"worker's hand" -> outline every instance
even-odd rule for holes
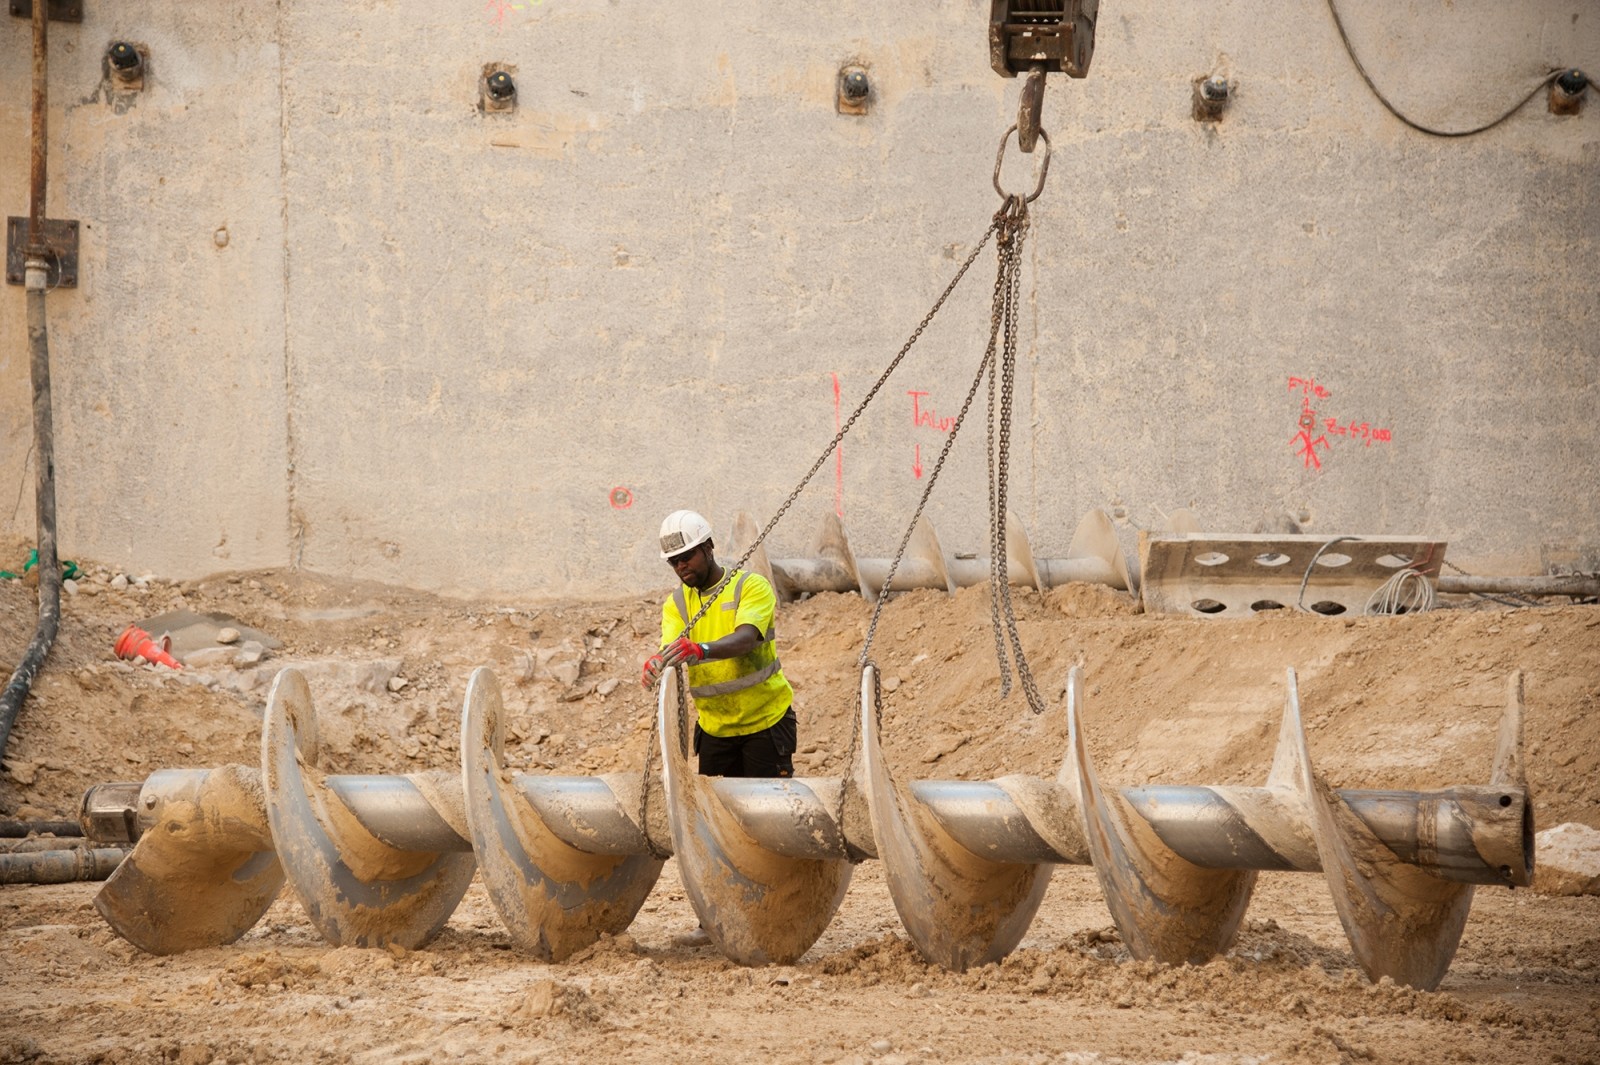
[[[664,660],[664,653],[659,653],[648,658],[644,664],[642,672],[642,684],[645,689],[653,688],[667,667]]]
[[[663,663],[669,667],[681,664],[694,664],[702,661],[707,657],[705,644],[693,642],[686,637],[681,637],[662,651]]]

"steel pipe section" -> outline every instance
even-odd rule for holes
[[[1110,517],[1097,509],[1081,518],[1065,558],[1034,558],[1024,525],[1012,514],[1006,515],[1007,567],[1010,584],[1044,591],[1067,582],[1093,582],[1132,592],[1135,584]],[[758,550],[747,566],[772,579],[780,594],[790,596],[828,592],[858,592],[868,598],[877,596],[888,579],[892,559],[856,557],[840,519],[829,511],[812,543],[810,557],[767,560],[764,549]],[[891,592],[926,589],[954,592],[956,588],[988,583],[992,564],[988,557],[948,555],[927,517],[921,517],[895,572]],[[733,521],[730,551],[740,557],[755,539],[755,522],[742,512]]]
[[[112,875],[129,851],[124,847],[107,847],[61,846],[44,849],[21,849],[0,853],[0,885],[37,884],[51,884],[103,880]]]
[[[1340,789],[1335,793],[1391,852],[1440,879],[1477,884],[1527,887],[1532,877],[1531,808],[1525,787],[1466,786],[1430,792]],[[1306,815],[1292,794],[1266,787],[1143,786],[1119,789],[1123,799],[1179,857],[1201,867],[1321,873],[1320,858],[1308,839],[1286,847],[1294,832],[1277,833],[1271,841],[1250,824],[1266,818],[1293,829]],[[841,782],[838,778],[751,779],[715,778],[710,786],[740,825],[764,849],[791,859],[845,859],[851,857],[847,835],[860,833],[847,814],[844,830],[834,818]],[[925,780],[911,782],[909,792],[953,839],[968,850],[1007,863],[1091,864],[1088,850],[1052,846],[1009,788],[997,781]],[[517,775],[514,788],[557,837],[573,848],[597,855],[646,854],[646,835],[603,777]],[[396,851],[471,852],[472,843],[436,811],[412,776],[329,775],[323,786],[367,831]],[[1035,782],[1065,808],[1076,812],[1077,799],[1066,786],[1054,781]],[[156,799],[175,777],[155,773],[139,794]],[[453,773],[426,773],[441,793],[453,793]],[[244,843],[271,851],[272,838],[245,833]],[[671,840],[650,837],[659,851],[671,854]],[[155,818],[128,813],[148,830]],[[96,843],[119,841],[95,834]]]

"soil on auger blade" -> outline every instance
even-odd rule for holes
[[[439,938],[419,952],[328,947],[288,891],[237,944],[164,958],[143,954],[113,935],[91,906],[98,884],[0,888],[0,944],[10,1016],[0,1035],[0,1062],[130,1062],[659,1060],[682,1055],[721,1061],[1426,1062],[1600,1062],[1600,901],[1480,887],[1459,953],[1439,992],[1423,994],[1360,976],[1320,875],[1263,874],[1234,949],[1208,965],[1172,968],[1130,961],[1089,868],[1059,867],[1023,946],[1003,962],[955,975],[925,964],[905,937],[876,861],[859,866],[836,919],[795,966],[738,968],[709,949],[673,945],[695,922],[672,861],[632,927],[555,966],[516,954],[481,885],[475,883]],[[986,591],[905,594],[888,605],[873,652],[885,675],[884,745],[897,779],[1054,775],[1067,751],[1062,689],[1072,664],[1086,668],[1085,730],[1103,784],[1258,784],[1266,779],[1283,704],[1285,667],[1295,667],[1315,767],[1338,787],[1430,788],[1487,781],[1509,673],[1527,675],[1526,757],[1538,829],[1573,820],[1600,828],[1600,607],[1515,608],[1464,600],[1425,614],[1383,619],[1267,615],[1232,621],[1142,616],[1129,596],[1096,585],[1017,595],[1022,636],[1049,710],[1035,717],[1019,693],[1000,699]],[[653,705],[636,678],[658,632],[658,598],[593,602],[473,602],[300,574],[261,572],[112,589],[106,568],[91,565],[64,607],[61,637],[16,724],[0,776],[0,817],[69,819],[89,784],[142,778],[159,769],[259,763],[261,710],[275,670],[297,664],[311,682],[326,768],[341,773],[402,773],[459,766],[458,726],[471,668],[494,666],[505,694],[507,760],[525,772],[594,773],[642,768]],[[850,747],[859,651],[871,605],[831,593],[781,607],[777,625],[785,669],[798,694],[801,775],[839,775]],[[283,641],[259,663],[235,665],[225,652],[180,673],[115,661],[110,648],[126,624],[176,609],[221,613]],[[29,583],[0,582],[0,669],[8,674],[32,633],[37,605]]]

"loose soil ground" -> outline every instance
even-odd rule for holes
[[[1562,898],[1481,887],[1457,959],[1438,993],[1370,984],[1358,972],[1320,876],[1264,873],[1239,940],[1228,956],[1195,968],[1132,962],[1110,922],[1093,870],[1061,866],[1023,946],[1003,963],[957,975],[926,965],[905,938],[876,861],[860,865],[837,919],[797,966],[749,970],[671,940],[695,923],[672,862],[632,928],[556,966],[514,953],[487,897],[476,883],[437,940],[419,952],[336,949],[321,942],[290,892],[237,944],[162,959],[143,954],[112,934],[91,906],[97,884],[0,887],[0,986],[9,1010],[0,1041],[0,1062],[206,1062],[857,1061],[1144,1063],[1347,1062],[1600,1063],[1600,898]],[[1285,668],[1296,668],[1314,761],[1335,786],[1425,788],[1487,781],[1508,674],[1521,669],[1527,679],[1527,759],[1538,827],[1600,819],[1600,607],[1507,608],[1475,601],[1400,619],[1269,616],[1230,621],[1143,616],[1129,597],[1095,585],[1018,595],[1022,635],[1050,709],[1035,717],[1018,693],[1000,699],[985,591],[907,594],[888,605],[873,651],[889,682],[884,739],[900,778],[1054,774],[1067,748],[1061,695],[1070,665],[1087,670],[1086,730],[1103,782],[1110,784],[1250,784],[1265,780],[1283,702]],[[293,663],[310,676],[328,765],[342,773],[397,773],[457,765],[460,705],[471,668],[493,665],[507,694],[509,761],[527,772],[589,773],[641,768],[652,707],[635,679],[659,627],[657,598],[596,602],[469,602],[297,573],[261,572],[112,589],[108,569],[94,565],[64,605],[62,635],[15,727],[0,780],[0,816],[71,819],[85,787],[171,768],[258,763],[261,711],[272,674]],[[801,775],[841,773],[870,606],[856,596],[822,595],[780,608],[778,636],[801,716]],[[224,613],[283,642],[262,664],[168,671],[116,662],[109,649],[124,624],[174,609]],[[34,628],[34,589],[0,582],[0,668],[8,676]]]

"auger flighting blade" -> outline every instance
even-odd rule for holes
[[[1125,945],[1136,959],[1158,961],[1169,964],[1201,963],[1226,950],[1233,941],[1249,901],[1257,875],[1255,871],[1204,868],[1187,861],[1170,849],[1144,819],[1131,809],[1121,794],[1101,788],[1090,757],[1080,718],[1084,703],[1081,667],[1070,670],[1068,688],[1068,726],[1082,810],[1093,863],[1109,909]]]
[[[489,667],[475,669],[468,683],[462,719],[462,774],[467,823],[484,884],[516,947],[544,961],[560,961],[606,934],[622,933],[631,923],[660,874],[664,863],[646,852],[624,855],[587,853],[561,840],[529,804],[503,760],[503,708],[499,685]]]
[[[142,819],[151,821],[132,850],[94,896],[95,908],[119,935],[148,953],[163,955],[231,943],[255,925],[278,895],[286,876],[277,858],[264,809],[259,777],[253,770],[235,765],[209,770],[165,770],[152,775],[141,790]]]
[[[709,779],[690,771],[685,740],[692,723],[678,721],[677,670],[668,670],[659,688],[658,716],[664,786],[674,850],[685,891],[705,931],[726,957],[743,965],[788,964],[797,961],[824,931],[843,898],[853,870],[848,861],[790,858],[763,848],[746,832],[718,796]]]
[[[405,851],[392,846],[374,835],[323,783],[317,767],[317,729],[310,693],[303,675],[291,668],[279,672],[267,699],[262,742],[262,770],[269,820],[278,855],[316,928],[330,944],[369,947],[396,945],[412,950],[428,942],[442,928],[470,884],[476,864],[471,852]],[[413,778],[419,789],[444,807],[441,791],[420,778]]]
[[[731,525],[728,549],[732,556],[736,558],[742,557],[752,546],[760,534],[759,528],[749,513],[742,510],[736,513]],[[774,578],[773,570],[764,545],[757,548],[742,568],[747,572],[758,574],[771,583]]]
[[[948,561],[932,524],[925,515],[920,515],[914,524],[912,534],[902,553],[900,566],[896,573],[893,592],[922,587],[940,590],[953,595],[957,587],[949,571]],[[874,599],[888,575],[886,570],[880,574],[871,573],[872,568],[858,559],[857,563],[874,587]]]
[[[1070,575],[1071,579],[1103,583],[1120,590],[1133,591],[1135,586],[1111,519],[1104,510],[1094,509],[1084,514],[1075,530],[1065,559],[1053,567],[1048,561],[1043,565],[1051,570],[1048,585],[1060,584]]]
[[[903,796],[892,780],[881,746],[872,666],[865,666],[862,673],[861,731],[869,810],[878,856],[884,865],[891,898],[913,944],[931,962],[957,972],[1000,959],[1016,947],[1034,918],[1047,888],[1052,866],[1046,863],[1007,863],[988,860],[955,842],[920,802]]]
[[[1424,990],[1434,990],[1442,980],[1458,947],[1474,893],[1474,885],[1443,880],[1401,860],[1313,769],[1301,718],[1295,672],[1291,668],[1286,675],[1287,691],[1284,731],[1298,786],[1311,813],[1312,828],[1334,904],[1358,964],[1372,981],[1387,976],[1396,982]],[[1521,689],[1517,682],[1506,714],[1515,724],[1502,728],[1495,776],[1512,773],[1520,762]],[[1517,751],[1506,751],[1508,734]],[[1513,801],[1508,787],[1507,806]]]

